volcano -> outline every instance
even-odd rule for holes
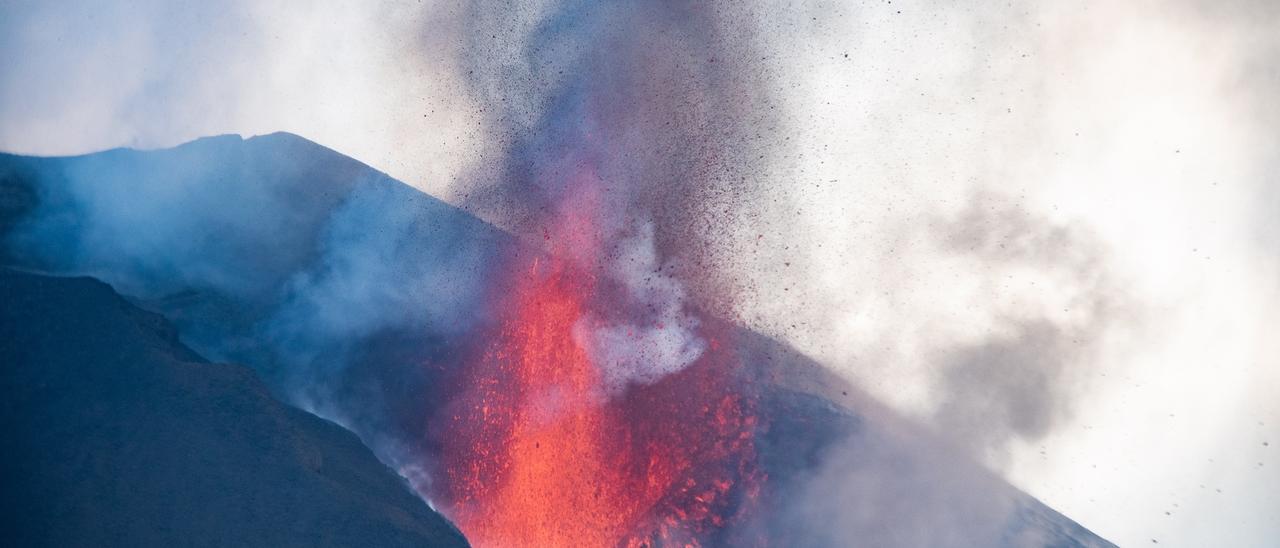
[[[901,418],[786,345],[706,313],[685,327],[704,345],[682,348],[682,369],[652,378],[613,383],[578,331],[584,319],[610,314],[609,282],[570,258],[595,250],[590,225],[561,227],[547,234],[548,245],[535,246],[345,156],[288,133],[249,138],[218,136],[159,151],[116,150],[64,159],[0,155],[0,258],[6,266],[50,274],[95,276],[120,291],[132,305],[168,317],[182,343],[213,360],[248,364],[275,396],[347,428],[480,546],[534,545],[1033,546],[1110,546],[1106,541],[990,474],[921,426]],[[659,316],[642,327],[660,335],[670,328]],[[622,341],[651,335],[622,330]],[[17,422],[31,425],[38,417],[22,413]],[[39,365],[16,352],[22,367]]]

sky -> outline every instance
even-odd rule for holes
[[[1021,488],[1120,545],[1268,546],[1280,539],[1280,448],[1280,222],[1280,6],[1266,1],[1077,3],[899,2],[755,2],[744,20],[779,121],[769,129],[765,193],[720,244],[729,269],[745,279],[735,312],[747,323],[797,346],[904,414],[936,427]],[[474,38],[459,35],[466,9],[444,2],[321,2],[304,11],[276,2],[71,2],[0,2],[0,150],[40,155],[75,154],[122,146],[159,149],[210,134],[290,131],[324,144],[447,201],[464,203],[468,177],[497,156],[501,128],[460,58],[474,54]],[[535,20],[547,1],[517,10]]]

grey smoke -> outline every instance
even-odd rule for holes
[[[999,451],[1013,437],[1034,441],[1050,433],[1068,409],[1074,395],[1068,384],[1071,365],[1080,364],[1077,359],[1079,340],[1052,323],[1041,321],[1029,321],[1017,325],[1014,332],[1005,339],[993,339],[971,346],[949,349],[940,363],[939,391],[941,400],[935,412],[934,421],[947,434],[958,438],[982,451]]]
[[[1008,492],[992,493],[992,479],[982,470],[970,467],[956,467],[954,460],[923,444],[906,444],[902,437],[880,432],[869,432],[854,437],[844,444],[832,449],[821,468],[796,483],[804,494],[796,503],[781,508],[792,528],[788,537],[805,546],[835,546],[844,545],[905,547],[914,546],[958,547],[977,546],[999,546],[1015,508],[1015,498]]]
[[[1083,228],[1057,224],[1037,217],[1005,197],[980,191],[955,218],[944,219],[932,227],[932,237],[945,252],[969,256],[1004,273],[1026,268],[1054,282],[1052,293],[1065,296],[1055,301],[1062,309],[1047,309],[1051,304],[1003,312],[997,322],[997,332],[982,340],[940,347],[932,356],[936,363],[936,386],[939,399],[931,420],[942,432],[995,462],[1003,462],[1005,448],[1012,440],[1037,441],[1050,433],[1060,424],[1071,418],[1073,403],[1103,366],[1096,359],[1098,345],[1120,325],[1135,330],[1140,318],[1138,304],[1126,298],[1108,268],[1107,249]]]

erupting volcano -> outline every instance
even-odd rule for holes
[[[798,546],[1104,548],[1114,545],[1035,498],[1040,495],[1128,544],[1272,545],[1280,476],[1267,458],[1280,408],[1268,407],[1277,316],[1266,298],[1280,295],[1272,210],[1274,153],[1273,73],[1267,1],[1165,2],[1149,9],[1063,9],[1051,3],[935,3],[533,0],[314,2],[304,10],[233,0],[226,2],[0,2],[0,49],[10,54],[0,76],[0,402],[2,546],[189,546],[486,548]],[[1204,508],[1233,527],[1201,526]]]
[[[750,511],[762,478],[754,459],[755,401],[733,355],[709,328],[696,334],[708,342],[687,367],[652,383],[616,383],[601,353],[593,352],[585,331],[610,308],[628,308],[609,287],[611,280],[599,266],[608,241],[599,236],[598,178],[578,176],[574,201],[546,232],[549,253],[511,259],[509,289],[496,299],[499,315],[496,330],[472,364],[459,370],[455,382],[459,399],[444,418],[446,434],[437,494],[468,538],[480,546],[699,546],[723,534],[724,525]],[[650,325],[632,325],[625,330],[630,343],[644,346],[658,340],[638,333],[679,329],[655,319]],[[635,349],[641,357],[660,355],[648,348]]]

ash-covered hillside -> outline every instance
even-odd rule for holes
[[[162,151],[117,150],[70,158],[32,158],[0,154],[0,257],[6,265],[64,275],[91,275],[112,284],[135,305],[171,318],[181,341],[211,360],[242,362],[257,371],[277,397],[350,428],[386,463],[427,494],[446,434],[433,427],[450,397],[441,381],[475,349],[461,343],[489,326],[494,313],[483,298],[503,257],[528,251],[516,238],[338,153],[290,134],[250,138],[212,137]],[[759,391],[757,446],[763,477],[758,516],[724,539],[761,538],[789,546],[1110,546],[1106,541],[1012,487],[920,428],[899,418],[778,341],[730,325],[745,374]]]
[[[0,501],[5,546],[467,546],[460,533],[412,493],[406,482],[380,462],[354,435],[327,421],[275,401],[251,370],[242,366],[207,362],[180,342],[174,328],[159,315],[138,309],[103,283],[89,278],[56,278],[0,269],[0,434],[5,438]]]

